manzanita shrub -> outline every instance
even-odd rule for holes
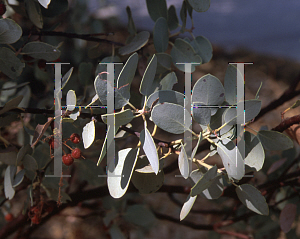
[[[168,7],[165,0],[146,0],[149,15],[155,23],[153,32],[136,30],[130,7],[127,7],[129,36],[125,44],[107,41],[113,46],[111,56],[104,57],[97,66],[84,62],[78,66],[78,71],[72,67],[62,78],[62,92],[67,87],[71,88],[63,99],[62,110],[61,131],[54,127],[53,111],[39,108],[37,112],[48,114],[47,120],[35,118],[34,128],[24,123],[22,112],[35,113],[29,107],[31,89],[24,80],[23,75],[27,68],[34,67],[35,77],[39,79],[53,79],[55,69],[45,63],[60,62],[62,44],[56,46],[43,42],[41,38],[33,40],[25,35],[18,23],[9,18],[0,18],[0,64],[2,89],[1,94],[0,127],[6,127],[13,121],[22,121],[25,133],[20,141],[24,145],[13,145],[2,136],[0,158],[3,178],[4,196],[1,205],[14,198],[15,193],[26,189],[29,198],[25,200],[23,214],[28,215],[32,224],[39,224],[53,209],[48,201],[55,200],[60,204],[72,199],[64,190],[69,185],[64,177],[44,177],[53,174],[54,150],[58,147],[63,147],[62,160],[64,172],[68,175],[67,166],[72,167],[78,164],[80,178],[97,187],[105,184],[103,176],[107,175],[107,185],[110,195],[114,198],[120,198],[125,195],[130,183],[142,194],[155,193],[164,185],[164,163],[169,155],[177,154],[179,171],[185,179],[190,180],[191,188],[180,213],[180,220],[184,219],[189,213],[199,195],[210,200],[221,197],[224,189],[234,185],[236,194],[241,203],[254,212],[265,216],[269,214],[269,208],[265,198],[256,186],[241,181],[264,167],[265,150],[286,150],[293,147],[292,139],[281,133],[273,130],[261,130],[255,133],[249,126],[262,109],[258,91],[254,99],[237,99],[237,85],[244,84],[243,74],[233,65],[228,65],[223,84],[218,78],[210,74],[204,75],[195,82],[190,96],[188,90],[184,93],[173,90],[174,84],[185,79],[177,79],[177,72],[181,71],[190,74],[201,64],[209,62],[212,57],[212,44],[203,36],[193,36],[193,28],[198,26],[192,21],[192,28],[186,28],[187,17],[192,18],[194,12],[206,12],[209,8],[211,0],[183,0],[180,12],[180,23],[174,5]],[[57,25],[50,26],[49,18],[54,18],[67,10],[68,2],[51,0],[19,0],[19,6],[10,6],[17,12],[28,18],[32,24],[28,35],[62,36],[72,38],[81,38],[88,41],[104,40],[91,36],[53,32]],[[149,225],[138,216],[141,212],[148,221],[154,214],[142,205],[132,205],[127,207],[124,219],[139,225]],[[144,65],[139,90],[140,96],[131,91],[131,85],[139,65]],[[77,98],[72,83],[73,71],[77,73],[85,92]],[[169,142],[155,138],[158,128],[169,133],[178,135],[177,140]],[[131,135],[138,138],[134,146],[118,148],[117,140],[126,139]],[[100,140],[97,134],[97,126],[112,123],[114,128],[108,127],[105,138]],[[204,141],[209,143],[209,153],[203,158],[197,158],[197,152]],[[204,160],[216,154],[220,156],[223,167],[208,164]],[[116,148],[114,160],[107,159],[106,174],[103,168],[106,155],[111,146]],[[114,217],[106,218],[105,224],[111,227],[111,236],[121,232],[117,226],[110,224]],[[108,94],[113,94],[114,112],[107,113],[105,108],[109,103]],[[237,127],[241,127],[241,122],[245,123],[244,127],[251,130],[242,131],[242,135],[237,135]],[[138,132],[136,127],[137,117],[142,120],[143,129]],[[102,45],[95,45],[89,54],[95,56]],[[115,70],[109,72],[108,65],[112,63],[121,63],[125,61],[123,66],[115,64]],[[153,54],[144,54],[143,50],[153,47]],[[96,68],[94,82],[91,81],[92,67]],[[62,141],[58,143],[53,136],[62,134]],[[192,125],[201,125],[201,131],[194,131]],[[190,33],[191,38],[179,36],[186,32]],[[91,85],[94,89],[94,95],[88,94],[86,90],[93,92]],[[242,112],[236,111],[239,106],[244,107]],[[107,79],[113,74],[113,83]],[[192,137],[182,137],[186,132]],[[186,115],[192,120],[185,122]],[[46,98],[53,100],[53,95]],[[188,148],[193,143],[194,148]]]

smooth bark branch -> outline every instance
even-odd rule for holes
[[[112,41],[110,40],[93,37],[93,35],[98,35],[105,36],[110,35],[105,33],[97,34],[80,34],[63,32],[47,31],[25,31],[23,34],[23,36],[29,36],[27,35],[36,36],[59,36],[69,38],[73,38],[80,39],[88,41],[92,41],[95,42],[112,44],[120,46],[124,46],[124,44],[119,42]]]
[[[259,114],[255,117],[256,120],[260,118],[267,113],[275,109],[283,104],[288,101],[295,97],[295,96],[300,95],[300,90],[296,90],[296,88],[300,80],[300,73],[295,79],[288,89],[277,99],[273,101],[267,106],[261,110]]]

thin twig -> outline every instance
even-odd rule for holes
[[[112,44],[120,46],[124,46],[124,44],[119,42],[115,42],[110,40],[93,37],[94,36],[91,36],[96,34],[80,34],[63,32],[49,31],[25,31],[24,33],[23,31],[23,36],[29,36],[27,35],[38,36],[59,36],[69,38],[73,38],[80,39],[88,41],[98,42],[102,42],[110,44]],[[105,33],[100,33],[96,35],[99,35],[105,36],[110,35]]]

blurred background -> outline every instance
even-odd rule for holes
[[[235,48],[240,47],[252,50],[258,53],[265,53],[276,56],[290,58],[299,62],[300,60],[300,1],[296,0],[283,1],[275,0],[267,0],[263,1],[257,0],[248,1],[226,0],[212,0],[208,11],[201,14],[194,12],[193,15],[195,26],[194,35],[202,35],[209,39],[212,43],[223,47],[227,50],[231,50]],[[127,27],[127,17],[125,9],[127,5],[131,7],[134,20],[138,29],[148,30],[152,30],[155,23],[151,20],[147,11],[146,1],[142,0],[88,0],[87,3],[89,12],[96,18],[103,18],[114,17],[118,18],[123,25]],[[174,5],[177,10],[178,17],[182,1],[180,0],[167,0],[167,6]]]

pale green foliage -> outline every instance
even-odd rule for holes
[[[269,209],[265,199],[255,187],[249,184],[239,184],[245,173],[263,169],[265,158],[265,150],[286,150],[293,147],[293,141],[282,133],[268,130],[261,130],[255,135],[249,132],[242,132],[245,140],[245,159],[241,153],[242,143],[236,137],[237,126],[250,122],[258,115],[261,109],[261,102],[258,98],[258,91],[254,100],[237,99],[237,75],[242,75],[235,66],[229,65],[226,72],[223,85],[217,77],[210,74],[200,77],[194,84],[191,94],[191,104],[193,108],[190,115],[186,106],[187,95],[173,90],[174,84],[184,79],[179,78],[178,70],[185,72],[185,63],[191,63],[191,69],[186,74],[194,72],[199,65],[209,62],[212,57],[212,46],[208,39],[202,36],[194,36],[191,29],[187,29],[187,17],[191,18],[193,24],[192,13],[208,11],[210,0],[183,0],[180,12],[180,23],[174,6],[168,6],[165,0],[146,0],[149,14],[155,25],[152,33],[145,31],[137,32],[131,10],[127,7],[129,37],[126,44],[101,60],[95,71],[93,99],[87,98],[88,102],[108,105],[107,95],[113,93],[115,112],[109,114],[99,111],[94,114],[101,115],[102,123],[109,125],[104,139],[97,139],[97,126],[101,125],[93,118],[83,121],[77,117],[80,113],[76,112],[62,122],[69,131],[81,133],[84,149],[90,148],[99,155],[97,166],[92,160],[80,161],[81,177],[94,185],[103,185],[105,180],[87,174],[104,173],[100,165],[117,134],[118,130],[129,123],[134,124],[137,117],[143,118],[143,126],[139,132],[133,132],[140,140],[136,145],[117,150],[115,160],[108,161],[107,170],[107,183],[110,194],[113,198],[121,198],[126,194],[130,181],[142,195],[152,193],[160,189],[164,182],[163,166],[167,156],[162,156],[158,151],[159,141],[151,131],[152,125],[176,136],[181,139],[183,133],[188,132],[194,135],[189,140],[196,144],[188,156],[187,143],[182,140],[172,141],[170,145],[166,143],[171,153],[177,152],[179,172],[186,179],[190,179],[192,188],[180,212],[180,221],[187,217],[199,194],[207,199],[217,199],[222,195],[224,184],[234,184],[239,199],[247,208],[261,215],[268,215]],[[51,159],[43,144],[38,144],[50,123],[38,126],[40,131],[34,131],[25,127],[26,132],[38,139],[33,152],[30,145],[23,146],[18,153],[11,151],[0,154],[0,161],[5,164],[4,183],[5,198],[13,199],[16,187],[22,182],[25,175],[33,182],[37,179],[37,172],[47,170]],[[34,41],[26,43],[18,53],[7,45],[17,42],[22,35],[21,26],[9,19],[0,19],[0,71],[9,78],[16,79],[21,76],[25,64],[21,60],[19,54],[29,56],[37,60],[55,61],[61,54],[59,47],[42,42]],[[66,1],[34,0],[25,0],[25,7],[30,21],[38,28],[42,29],[44,23],[43,16],[50,17],[65,9]],[[75,90],[69,90],[66,97],[67,110],[72,111],[86,97],[91,97],[87,93],[94,67],[92,63],[82,62],[79,67],[78,76],[80,83],[84,88],[84,97],[77,99]],[[139,226],[148,226],[153,223],[154,217],[151,211],[142,205],[132,205],[125,210],[123,216],[128,221]],[[0,96],[7,101],[0,111],[1,127],[8,125],[13,118],[9,115],[1,116],[9,111],[18,107],[24,96],[13,97],[17,84],[11,83],[12,91],[8,91]],[[199,144],[206,139],[210,144],[210,151],[207,157],[218,154],[223,165],[221,169],[214,165],[208,165],[196,157]],[[58,197],[57,179],[46,178],[41,182],[48,196],[53,199]],[[125,66],[115,65],[114,83],[107,80],[109,76],[101,73],[108,71],[105,63],[119,63],[123,61]],[[140,97],[132,97],[131,89],[137,69],[142,77],[138,86]],[[110,229],[111,236],[117,238],[125,238],[119,227],[114,225]],[[107,225],[116,218],[114,205],[104,220]],[[73,72],[73,67],[62,77],[62,89],[66,86]],[[192,131],[192,123],[202,127],[201,133]],[[193,39],[181,38],[180,33],[190,32]],[[179,38],[174,39],[172,31],[178,29]],[[191,162],[197,165],[198,169],[191,172]],[[127,139],[128,133],[120,135],[117,139]],[[66,193],[62,192],[65,201],[71,199]],[[25,168],[16,174],[17,166],[21,166]],[[244,111],[237,113],[238,106],[243,106]],[[184,115],[190,116],[190,121],[185,122]],[[155,52],[148,54],[149,45]],[[291,108],[299,106],[298,100]],[[133,100],[140,101],[134,105]],[[55,10],[51,10],[51,3]],[[4,87],[1,92],[6,92]]]

